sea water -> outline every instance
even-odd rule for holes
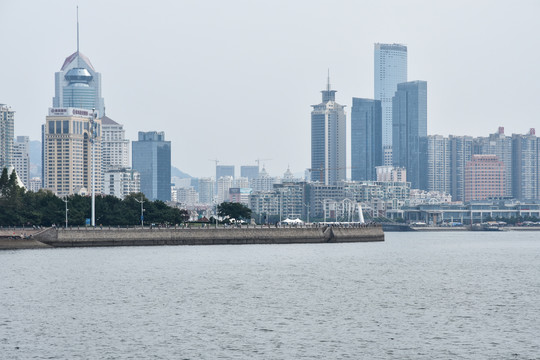
[[[387,233],[383,243],[146,247],[88,248],[0,251],[0,359],[360,359],[540,359],[540,232],[504,232],[443,232]]]

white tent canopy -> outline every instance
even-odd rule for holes
[[[288,218],[286,219],[281,221],[281,223],[288,224],[302,224],[304,223],[301,219],[297,218],[293,220]]]

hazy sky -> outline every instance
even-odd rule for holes
[[[65,58],[76,50],[76,4],[79,8],[81,50],[102,75],[102,90],[108,116],[124,125],[129,140],[136,140],[138,131],[165,131],[167,139],[172,141],[172,164],[196,177],[214,175],[214,163],[208,160],[218,158],[222,164],[254,165],[257,158],[270,158],[264,162],[271,175],[281,175],[289,164],[293,172],[301,172],[310,165],[310,105],[320,102],[328,67],[338,102],[347,105],[347,123],[353,97],[373,98],[373,43],[402,43],[408,46],[408,80],[426,80],[428,84],[428,134],[485,136],[503,125],[508,133],[525,133],[531,126],[540,129],[538,110],[540,87],[540,1],[534,1],[281,1],[111,1],[107,0],[43,1],[0,0],[0,103],[7,103],[16,110],[15,133],[40,140],[40,128],[54,97],[54,72],[59,70]]]

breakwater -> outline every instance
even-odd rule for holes
[[[49,228],[32,237],[32,241],[39,245],[54,247],[82,247],[105,246],[145,246],[168,245],[223,245],[317,243],[362,242],[384,241],[384,234],[381,226],[376,225],[369,226],[347,227],[326,226],[322,227],[294,227],[288,228],[256,227],[252,226],[239,228],[144,228],[85,228],[77,229]],[[10,248],[18,248],[13,246],[18,241],[22,244],[24,240],[19,240],[10,240]],[[7,248],[2,246],[0,239],[0,248]]]

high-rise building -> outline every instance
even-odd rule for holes
[[[536,200],[540,198],[539,194],[538,185],[539,170],[538,163],[538,140],[535,134],[535,129],[531,128],[528,134],[524,135],[516,134],[512,134],[512,189],[513,197],[522,201],[527,200]]]
[[[102,145],[102,164],[103,172],[112,169],[125,168],[129,168],[129,140],[125,138],[125,130],[123,129],[123,125],[119,124],[108,117],[106,116],[101,118],[102,132],[101,147]]]
[[[43,157],[44,161],[44,187],[54,192],[60,196],[75,194],[89,194],[92,189],[92,178],[95,178],[95,191],[100,192],[102,188],[101,157],[101,126],[100,119],[93,120],[93,112],[86,109],[66,108],[50,108],[43,131],[44,145]],[[96,136],[92,147],[92,134]]]
[[[450,192],[453,200],[462,201],[464,200],[465,185],[465,166],[471,159],[473,152],[473,138],[469,136],[453,136],[449,136],[451,156],[450,177]]]
[[[216,180],[220,180],[218,179],[222,177],[228,176],[232,177],[234,180],[235,176],[235,169],[234,165],[217,165],[216,168]]]
[[[199,198],[199,202],[202,204],[212,204],[214,196],[213,197],[214,191],[214,180],[211,178],[199,178],[198,180]]]
[[[244,177],[249,179],[250,180],[258,177],[259,175],[259,166],[249,166],[245,165],[240,167],[241,177]]]
[[[53,99],[53,107],[58,108],[63,108],[70,107],[91,110],[95,108],[99,117],[105,116],[105,106],[101,91],[101,74],[96,72],[88,57],[79,52],[79,41],[78,20],[77,23],[77,51],[66,58],[59,72],[55,72],[55,95]]]
[[[381,102],[376,100],[357,98],[352,98],[353,103],[351,111],[351,178],[353,181],[376,180],[376,167],[383,165]]]
[[[329,76],[326,90],[322,90],[322,103],[316,105],[312,105],[313,109],[311,116],[311,161],[312,181],[319,181],[325,184],[334,184],[339,181],[346,179],[346,115],[344,110],[345,106],[336,103],[335,98],[336,91],[331,89]]]
[[[411,183],[411,187],[415,189],[421,189],[424,172],[421,163],[421,139],[427,137],[427,83],[424,81],[413,81],[399,84],[393,98],[393,165],[397,167],[405,167],[407,171],[407,178]]]
[[[500,198],[504,196],[505,179],[504,163],[500,161],[496,155],[473,155],[471,160],[467,163],[465,171],[465,194],[464,201],[479,200],[483,200],[491,198]]]
[[[12,162],[18,176],[27,189],[29,187],[30,173],[30,161],[29,140],[29,136],[18,136],[15,141],[13,145],[13,160]]]
[[[103,194],[115,196],[122,199],[132,193],[136,193],[140,192],[140,173],[129,168],[110,168],[104,171]]]
[[[393,126],[392,115],[393,117],[392,103],[392,99],[397,89],[397,84],[407,82],[407,46],[399,44],[382,44],[376,43],[374,50],[374,98],[381,101],[382,117],[382,144],[386,155],[384,165],[392,165]]]
[[[171,141],[165,141],[165,133],[153,131],[151,132],[138,132],[138,141],[133,141],[132,146],[132,168],[140,173],[140,184],[141,190],[149,200],[153,200],[170,201],[171,197]]]
[[[504,164],[505,176],[505,197],[512,197],[512,142],[512,137],[504,135],[504,127],[499,127],[497,133],[491,134],[487,137],[479,138],[474,138],[473,151],[474,154],[490,155],[491,154],[496,155],[499,160]]]
[[[14,111],[8,106],[4,104],[0,104],[0,172],[5,168],[12,166],[14,131]]]
[[[422,178],[425,178],[425,186],[422,186],[428,191],[435,191],[443,193],[450,193],[451,187],[451,154],[449,138],[444,137],[440,135],[430,135],[423,139],[425,146],[425,151],[422,151],[422,156],[426,159],[422,163],[422,168],[424,169]]]
[[[223,201],[228,201],[229,197],[229,189],[233,187],[233,178],[230,176],[222,176],[224,177],[220,177],[217,181],[217,202],[220,203],[225,202]]]

